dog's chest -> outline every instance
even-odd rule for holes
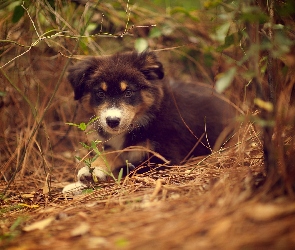
[[[141,148],[135,149],[137,148],[123,148],[125,147],[126,135],[122,134],[123,135],[119,135],[115,136],[112,138],[107,142],[107,146],[111,147],[112,149],[112,151],[118,151],[122,150],[122,152],[117,152],[119,153],[121,158],[125,161],[127,160],[131,163],[136,163],[142,161],[145,157],[147,153],[146,151]],[[143,143],[139,143],[139,144],[130,145],[131,147],[134,146],[142,146]]]
[[[122,150],[124,146],[126,135],[124,134],[118,134],[120,135],[116,135],[110,138],[106,143],[106,145],[110,147],[114,150],[116,151],[118,150]]]

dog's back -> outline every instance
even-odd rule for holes
[[[198,83],[176,83],[170,84],[166,83],[164,89],[164,98],[161,107],[153,121],[145,130],[150,140],[154,143],[154,150],[171,161],[171,164],[178,164],[186,158],[194,156],[198,156],[210,154],[213,149],[217,139],[225,128],[233,124],[235,115],[235,110],[224,97],[220,95],[210,86]]]

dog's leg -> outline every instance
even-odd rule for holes
[[[99,157],[91,164],[91,168],[87,166],[82,167],[78,172],[77,177],[77,182],[69,184],[64,187],[62,191],[65,194],[70,193],[75,195],[81,193],[82,190],[90,186],[90,184],[94,183],[95,177],[99,181],[105,181],[108,176],[112,176],[115,170],[122,166],[124,166],[124,162],[118,154],[114,152],[104,152],[104,154]]]
[[[79,181],[83,182],[84,183],[94,182],[93,177],[94,176],[95,176],[99,182],[99,180],[104,181],[108,176],[112,176],[115,170],[116,170],[120,167],[124,166],[124,162],[118,154],[114,152],[104,152],[104,154],[99,157],[92,163],[92,167],[90,168],[86,166],[80,169],[77,176]]]

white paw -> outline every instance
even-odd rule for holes
[[[87,186],[81,182],[79,180],[78,182],[72,183],[65,186],[62,191],[63,194],[67,194],[76,195],[81,194],[83,190],[87,188]]]
[[[106,171],[99,167],[95,167],[91,175],[91,173],[89,167],[85,166],[79,170],[77,175],[78,181],[67,185],[63,188],[62,193],[65,194],[77,195],[82,193],[82,191],[88,187],[89,187],[89,184],[94,182],[94,181],[92,174],[93,174],[94,175],[96,176],[97,180],[102,180],[102,181],[106,180],[107,175]]]
[[[89,168],[88,166],[85,166],[79,170],[77,175],[78,179],[78,181],[85,183],[93,182],[94,181]],[[93,170],[92,174],[96,176],[98,180],[102,180],[102,181],[106,180],[106,178],[107,174],[105,170],[99,167],[95,167]]]

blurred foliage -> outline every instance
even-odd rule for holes
[[[148,2],[140,0],[136,1],[73,1],[58,0],[44,1],[12,1],[8,0],[2,2],[0,15],[6,16],[6,35],[2,39],[6,38],[12,26],[24,19],[29,23],[28,27],[22,26],[33,35],[43,35],[47,44],[59,51],[66,49],[63,44],[70,39],[80,39],[79,46],[81,54],[97,54],[112,53],[126,49],[136,49],[141,51],[147,48],[156,49],[172,49],[179,46],[183,46],[180,53],[185,56],[179,59],[184,63],[189,63],[189,67],[184,67],[184,70],[196,67],[205,72],[192,72],[203,80],[215,79],[216,73],[202,67],[198,62],[209,68],[213,67],[216,56],[228,56],[237,67],[243,67],[253,55],[269,51],[275,59],[289,52],[294,43],[287,32],[292,33],[292,22],[281,21],[275,23],[270,19],[268,11],[268,3],[261,3],[253,1],[220,1],[216,0],[182,1],[157,0]],[[294,2],[290,1],[275,2],[274,15],[287,20],[294,14]],[[258,25],[260,40],[255,43],[249,43],[251,38],[247,26],[254,24]],[[248,82],[255,73],[247,71],[244,76]],[[30,21],[22,5],[27,8],[32,20]],[[270,39],[267,30],[271,28],[274,33]],[[52,42],[58,37],[63,43]],[[33,33],[32,21],[37,23]],[[232,53],[237,54],[238,58],[232,58]],[[219,81],[220,85],[225,81]],[[223,86],[218,89],[225,89]]]

